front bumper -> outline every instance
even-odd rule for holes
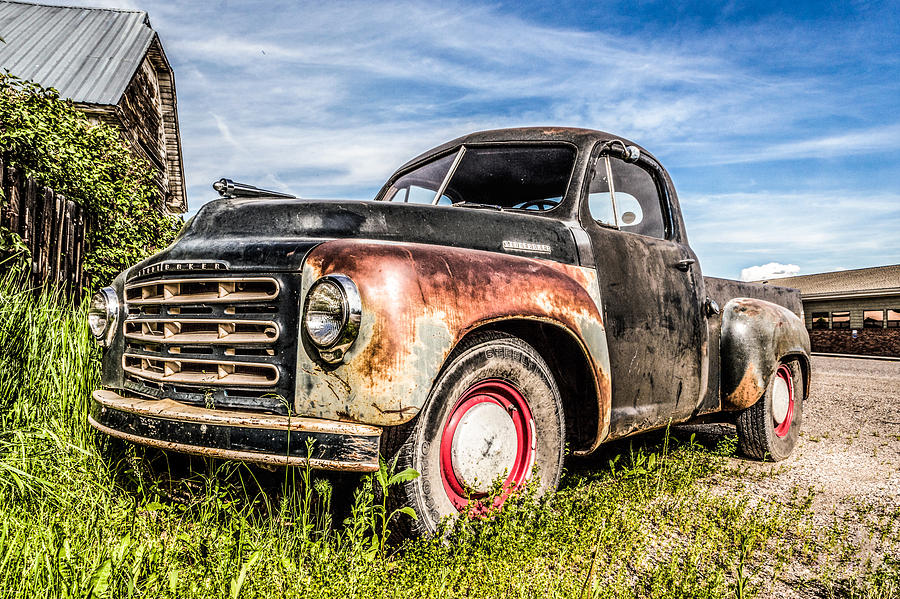
[[[162,449],[210,457],[275,465],[309,466],[316,469],[369,472],[378,470],[381,429],[372,426],[318,419],[273,415],[242,411],[206,409],[166,399],[153,400],[123,396],[108,390],[93,391],[89,423],[100,432],[132,442]]]

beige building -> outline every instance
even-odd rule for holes
[[[900,356],[900,264],[894,265],[773,279],[760,282],[795,288],[801,291],[806,323],[810,333],[813,351],[829,353],[848,353],[866,355]]]

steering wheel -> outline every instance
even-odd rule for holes
[[[514,206],[515,209],[527,210],[532,208],[542,211],[551,209],[559,205],[560,201],[548,198],[547,198],[545,199],[529,200]]]

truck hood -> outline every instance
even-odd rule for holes
[[[259,271],[299,271],[307,252],[318,244],[331,239],[355,238],[396,242],[432,244],[537,257],[573,264],[578,260],[574,238],[566,223],[547,216],[484,209],[368,201],[252,199],[221,199],[207,203],[187,224],[171,246],[133,268],[130,274],[134,276],[161,262],[224,262],[229,269]]]

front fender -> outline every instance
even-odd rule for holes
[[[767,301],[747,298],[736,298],[729,301],[724,307],[720,347],[721,355],[721,382],[723,410],[741,410],[753,405],[763,394],[781,359],[790,356],[800,357],[808,366],[810,350],[809,336],[803,322],[796,314],[781,306]]]
[[[487,323],[508,319],[531,319],[563,327],[578,340],[591,365],[595,388],[584,393],[597,398],[600,418],[598,437],[605,436],[610,406],[609,359],[600,308],[599,290],[595,270],[551,261],[499,253],[413,243],[391,243],[350,239],[325,242],[311,251],[304,264],[301,298],[321,275],[339,273],[349,276],[358,287],[363,304],[359,335],[340,364],[332,367],[319,361],[315,350],[300,331],[295,409],[298,415],[347,420],[376,425],[396,425],[410,420],[422,408],[439,373],[454,347],[467,333]]]

